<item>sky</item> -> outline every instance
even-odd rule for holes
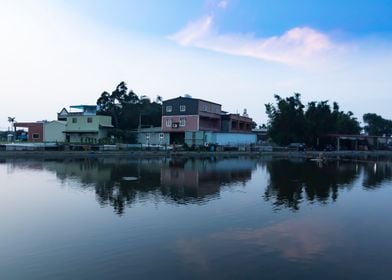
[[[363,113],[373,112],[392,120],[392,97],[392,2],[388,0],[347,0],[343,1],[291,0],[186,0],[133,0],[0,0],[0,131],[9,128],[8,117],[15,117],[17,121],[53,120],[62,108],[80,104],[94,104],[103,91],[112,91],[122,80],[138,95],[146,95],[154,100],[158,95],[166,99],[186,95],[220,103],[225,111],[241,114],[245,108],[258,125],[267,122],[264,103],[274,102],[274,94],[284,97],[300,92],[303,103],[326,100],[338,102],[342,111],[351,111],[361,121]]]

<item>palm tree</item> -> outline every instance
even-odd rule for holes
[[[16,135],[16,128],[14,124],[15,124],[15,117],[8,117],[8,121],[11,125],[11,127],[12,125],[14,129],[13,136],[13,141],[15,141]]]

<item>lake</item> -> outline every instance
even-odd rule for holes
[[[332,160],[322,164],[303,159],[245,158],[167,159],[97,159],[45,161],[15,160],[3,160],[0,165],[0,279],[390,279],[392,272],[392,202],[392,164],[384,160],[337,161]]]

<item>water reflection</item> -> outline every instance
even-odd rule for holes
[[[214,273],[212,264],[217,259],[235,255],[243,255],[243,263],[251,263],[254,258],[262,259],[268,254],[271,261],[272,258],[284,259],[296,263],[309,263],[316,258],[321,256],[331,249],[332,244],[335,246],[342,243],[343,229],[338,224],[327,221],[316,221],[310,218],[298,220],[290,220],[275,224],[259,228],[250,228],[231,230],[209,234],[199,237],[188,239],[183,238],[178,240],[177,245],[177,249],[180,255],[190,268],[195,270],[194,273],[200,272],[205,273]],[[229,261],[225,264],[229,266],[224,270],[229,270],[237,264],[235,260]],[[250,251],[254,253],[249,254],[243,253]]]
[[[364,161],[365,160],[358,161],[354,160],[346,161],[331,161],[323,163],[322,167],[318,164],[314,162],[306,160],[272,160],[264,163],[269,175],[269,180],[264,195],[265,201],[272,201],[275,211],[284,208],[289,208],[293,210],[298,210],[302,202],[306,201],[312,203],[316,202],[323,203],[333,202],[337,200],[339,193],[339,189],[351,189],[355,180],[362,180],[362,186],[366,189],[375,189],[382,185],[384,182],[392,180],[392,166],[390,162],[385,161],[375,162],[370,160]]]
[[[363,185],[365,188],[372,189],[378,188],[380,185],[386,181],[391,181],[392,179],[392,170],[391,166],[389,162],[368,162],[363,165],[364,170],[365,168],[364,176]]]
[[[255,160],[246,158],[208,159],[190,159],[178,158],[176,159],[142,159],[138,160],[124,159],[101,159],[54,161],[18,161],[8,162],[8,169],[24,169],[43,170],[54,172],[59,180],[64,184],[75,179],[78,184],[71,184],[75,188],[95,191],[97,200],[100,206],[112,206],[117,214],[123,214],[127,207],[132,207],[135,201],[146,200],[153,198],[166,200],[170,203],[184,204],[195,203],[200,204],[219,197],[222,188],[232,186],[244,185],[252,179],[252,173],[256,170],[258,165],[266,172],[267,180],[262,180],[263,197],[266,201],[271,202],[275,210],[287,208],[297,211],[303,202],[316,202],[325,204],[336,201],[339,196],[339,189],[352,189],[354,181],[360,180],[365,189],[376,189],[386,181],[392,180],[392,167],[389,161],[328,161],[321,166],[314,162],[306,160],[272,159]],[[126,177],[137,177],[135,181],[126,180]]]
[[[189,159],[160,159],[138,160],[92,160],[59,162],[23,163],[18,167],[27,168],[34,167],[49,170],[56,173],[57,178],[64,183],[68,180],[79,180],[78,187],[87,189],[94,188],[98,202],[103,206],[109,205],[114,208],[117,214],[123,214],[126,207],[131,207],[136,200],[148,199],[151,195],[166,198],[175,203],[200,203],[218,197],[222,187],[245,183],[251,179],[252,170],[256,170],[257,162],[247,159],[226,159],[222,160],[210,159],[201,160]],[[126,177],[137,177],[136,181],[128,181]]]
[[[270,177],[264,196],[267,201],[273,201],[274,209],[279,209],[283,207],[288,207],[294,210],[298,210],[302,201],[306,200],[312,202],[316,201],[324,203],[331,201],[335,201],[338,197],[338,189],[347,187],[358,177],[358,172],[355,165],[336,162],[332,162],[328,164],[324,164],[321,169],[315,162],[305,161],[278,160],[280,161],[269,161],[266,166]]]
[[[256,169],[256,161],[242,159],[240,160],[235,159],[215,160],[190,160],[182,159],[180,160],[172,160],[167,164],[161,165],[160,176],[161,190],[163,194],[168,196],[180,203],[186,203],[194,201],[201,201],[219,195],[221,186],[228,186],[238,184],[244,184],[251,179],[252,170]]]

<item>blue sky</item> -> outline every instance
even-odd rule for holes
[[[259,1],[231,0],[173,0],[161,1],[57,0],[3,0],[0,5],[0,37],[2,41],[0,48],[0,91],[4,101],[0,105],[0,130],[8,127],[7,116],[15,116],[18,121],[31,121],[55,118],[60,108],[82,103],[93,103],[103,90],[111,91],[122,79],[140,95],[144,94],[154,98],[157,94],[167,98],[187,94],[221,103],[226,111],[239,112],[246,108],[258,124],[265,123],[264,103],[273,102],[273,94],[285,96],[300,91],[304,103],[314,100],[336,100],[344,111],[351,110],[359,120],[365,112],[375,112],[392,119],[389,105],[392,100],[390,74],[392,70],[392,2],[385,0],[306,1],[272,0]]]
[[[109,0],[95,1],[91,0],[79,1],[72,0],[65,3],[82,13],[106,24],[121,28],[154,35],[164,35],[174,31],[189,21],[198,17],[204,13],[216,13],[220,29],[225,32],[236,33],[254,33],[260,36],[272,36],[297,26],[310,26],[316,29],[327,32],[335,31],[344,33],[349,36],[364,36],[378,34],[390,34],[392,30],[392,3],[388,0],[347,0],[343,1],[333,0],[325,1],[303,0],[296,1],[290,0],[266,0],[262,1],[238,0],[227,1],[226,9],[219,9],[216,4],[220,1],[189,0],[185,1],[175,0],[161,1],[133,1],[119,0],[114,2]]]

